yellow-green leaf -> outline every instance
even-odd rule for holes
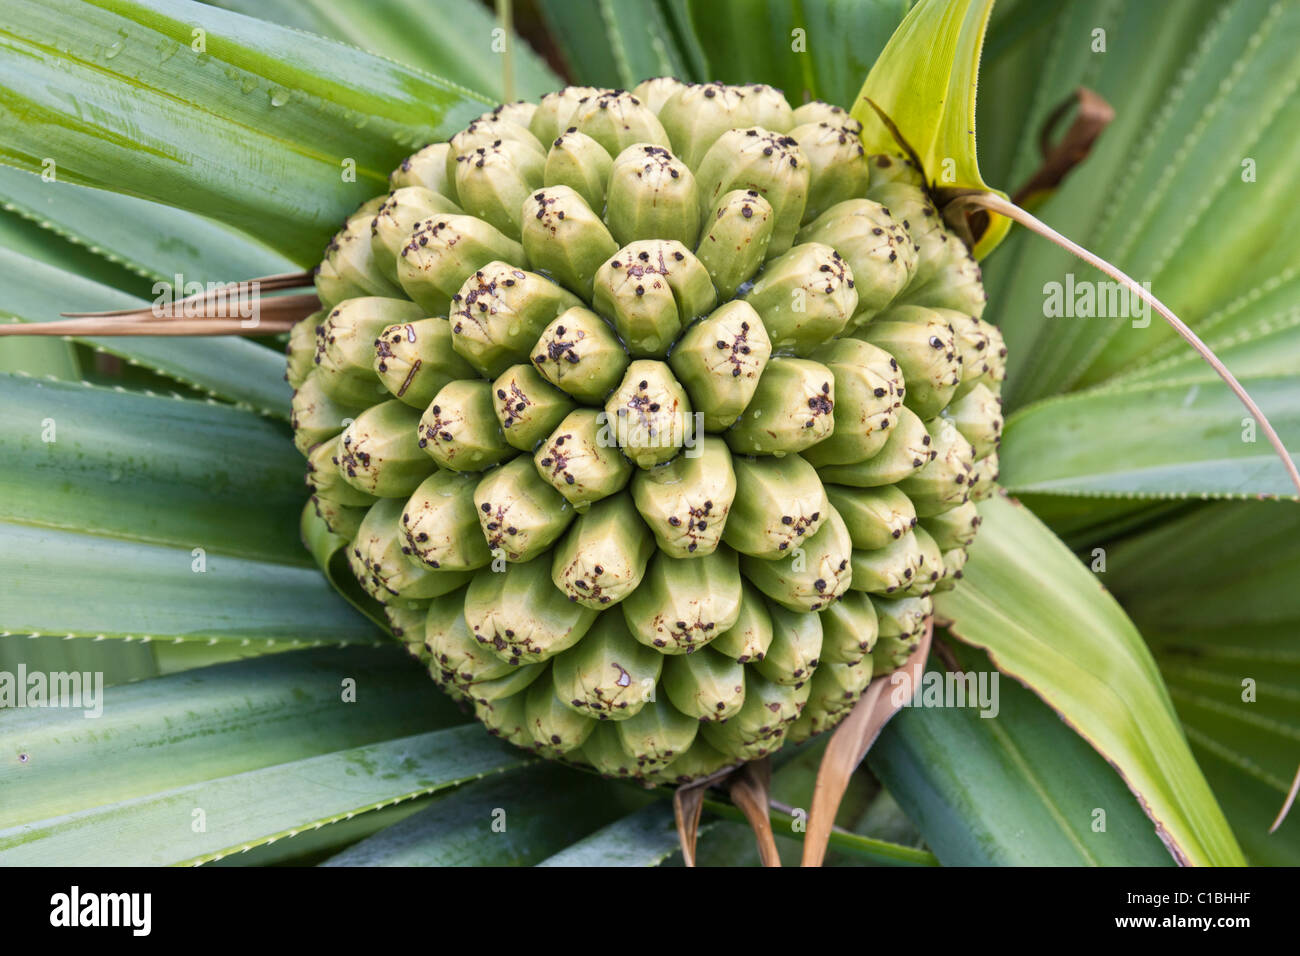
[[[980,174],[976,155],[975,112],[979,58],[993,0],[921,0],[902,22],[871,70],[851,112],[863,125],[862,139],[868,152],[898,152],[896,136],[876,110],[883,112],[921,163],[928,184],[942,196],[972,191],[1001,193],[986,186]],[[1010,220],[990,214],[988,227],[980,236],[973,252],[981,259],[996,247],[1010,227]]]

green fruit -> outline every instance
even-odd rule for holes
[[[422,410],[427,407],[439,390],[451,382],[474,376],[474,370],[453,348],[450,322],[443,318],[430,318],[386,327],[378,333],[373,346],[373,370],[392,396],[411,406]]]
[[[803,219],[809,222],[837,203],[863,195],[869,182],[870,174],[860,137],[860,126],[821,121],[796,126],[789,133],[800,145],[811,167],[811,184]]]
[[[543,270],[570,291],[589,299],[592,293],[594,278],[601,264],[618,250],[619,246],[604,223],[579,192],[565,185],[553,185],[532,194],[524,203],[521,222],[522,244],[526,255],[535,268]]]
[[[668,146],[668,138],[655,112],[633,95],[624,91],[602,91],[580,100],[569,118],[569,125],[598,142],[612,157],[636,144],[650,144],[664,147]]]
[[[317,493],[311,496],[311,504],[317,516],[322,520],[329,531],[347,542],[354,538],[368,509],[364,506],[351,506],[345,505]]]
[[[340,505],[369,507],[376,500],[375,496],[353,487],[345,481],[338,467],[340,444],[339,435],[317,444],[308,455],[306,483],[314,493]]]
[[[897,364],[888,352],[857,339],[839,339],[818,349],[813,355],[832,372],[835,382],[834,428],[830,436],[804,451],[804,457],[816,466],[853,464],[869,460],[881,451],[898,420],[897,410],[901,406],[905,387]]]
[[[400,297],[402,291],[386,274],[374,257],[371,224],[383,201],[383,197],[375,197],[360,207],[346,222],[343,227],[331,240],[324,258],[315,271],[314,281],[322,306],[329,308],[346,299],[361,297]]]
[[[765,656],[773,638],[773,629],[770,615],[760,592],[746,581],[743,581],[740,612],[735,623],[710,643],[709,648],[743,664],[752,661],[760,661]]]
[[[798,686],[809,680],[819,664],[823,641],[822,615],[792,611],[777,604],[770,604],[769,609],[773,632],[773,638],[764,657],[755,664],[755,669],[767,679],[776,683]]]
[[[691,170],[697,170],[709,148],[729,130],[750,125],[754,122],[752,107],[744,89],[716,83],[686,85],[667,99],[657,112],[673,148]]]
[[[834,428],[834,377],[825,365],[806,359],[777,357],[770,360],[764,368],[752,399],[734,425],[723,437],[736,454],[759,455],[787,454],[804,450],[828,437]]]
[[[581,747],[597,727],[597,721],[576,712],[558,699],[553,680],[537,680],[530,685],[524,697],[524,724],[538,750],[553,757],[567,753]]]
[[[571,128],[554,139],[549,148],[543,172],[544,184],[547,188],[568,187],[580,196],[588,208],[598,213],[604,210],[612,163],[611,155],[592,138]]]
[[[316,374],[322,387],[334,401],[350,406],[365,407],[387,397],[387,391],[373,373],[374,343],[384,329],[395,323],[413,322],[423,317],[419,307],[404,299],[361,297],[342,301],[331,310],[316,330]]]
[[[923,467],[933,458],[932,440],[924,422],[906,407],[896,409],[897,421],[880,450],[868,460],[847,465],[824,466],[818,471],[824,481],[859,488],[867,488],[896,484]]]
[[[421,416],[416,410],[397,400],[389,400],[373,406],[363,412],[344,429],[340,438],[337,463],[342,478],[353,487],[370,495],[381,498],[406,497],[437,467],[422,449],[419,434]]]
[[[745,299],[762,318],[774,349],[803,355],[837,335],[845,328],[858,307],[858,294],[853,276],[845,260],[830,246],[815,242],[803,242],[768,263]]]
[[[500,425],[494,414],[491,384],[480,379],[458,379],[447,384],[436,394],[420,419],[418,428],[419,446],[441,467],[452,471],[471,472],[481,471],[512,456],[515,450],[506,442]]]
[[[721,440],[710,436],[677,456],[669,463],[649,469],[637,469],[632,478],[631,490],[638,512],[653,533],[659,550],[672,557],[684,558],[709,555],[716,550],[724,532],[736,492],[736,483],[731,455]]]
[[[397,260],[415,228],[422,221],[443,214],[462,214],[463,210],[444,194],[419,185],[412,185],[394,189],[379,207],[371,224],[372,239],[371,250],[376,264],[390,284],[397,285]]]
[[[943,412],[943,417],[953,423],[961,434],[971,444],[974,458],[982,458],[996,450],[1000,443],[1003,425],[1002,399],[981,382],[977,382],[974,387],[952,402]]]
[[[653,537],[638,516],[629,494],[621,493],[599,501],[576,519],[564,538],[555,549],[552,567],[552,579],[555,587],[572,601],[591,609],[602,610],[623,600],[637,589],[644,576],[647,562],[654,551]]]
[[[294,391],[291,402],[291,422],[294,432],[294,445],[306,457],[315,446],[341,433],[346,425],[360,413],[361,409],[335,402],[321,386],[321,378],[312,370]]]
[[[390,176],[389,185],[393,191],[406,187],[421,187],[455,200],[454,183],[447,175],[447,160],[452,148],[449,143],[434,143],[406,158]]]
[[[774,225],[767,252],[769,259],[785,252],[791,247],[805,208],[810,182],[811,167],[795,139],[785,134],[758,127],[730,129],[720,135],[699,162],[696,176],[699,189],[699,207],[697,214],[702,229],[724,195],[736,189],[754,190],[764,197],[772,208]]]
[[[613,162],[608,186],[606,216],[611,231],[620,246],[640,240],[673,240],[693,249],[700,229],[697,221],[699,202],[697,184],[691,170],[662,145],[637,143],[617,153]]]
[[[939,212],[921,187],[896,180],[872,187],[867,194],[872,200],[880,203],[896,221],[900,222],[906,230],[916,250],[917,265],[909,282],[914,285],[924,284],[935,274],[945,256],[947,244],[951,241]]]
[[[642,709],[635,715],[614,725],[623,751],[632,757],[641,772],[658,770],[671,763],[677,755],[686,751],[691,745],[698,731],[698,722],[675,709],[668,701],[656,699]]]
[[[582,101],[601,92],[595,88],[572,86],[544,95],[531,117],[528,128],[535,138],[543,143],[550,142],[572,125],[571,120],[574,113]]]
[[[526,562],[546,552],[573,520],[574,510],[564,498],[539,475],[532,460],[526,456],[520,456],[487,473],[475,487],[474,500],[482,532],[490,549],[510,562]]]
[[[583,641],[556,657],[552,667],[556,695],[561,701],[578,713],[600,720],[622,720],[634,716],[653,698],[663,664],[663,655],[637,642],[630,633],[621,615],[616,612],[600,614]]]
[[[464,611],[466,625],[474,638],[510,664],[533,663],[547,660],[577,643],[593,624],[597,614],[586,607],[567,600],[552,586],[549,555],[527,561],[507,564],[502,572],[487,567],[475,573],[465,594]]]
[[[927,517],[921,524],[944,552],[957,548],[966,548],[974,542],[978,527],[983,521],[973,500],[937,515]]]
[[[401,518],[401,529],[406,541],[403,551],[407,556],[432,569],[471,571],[484,566],[491,560],[491,554],[479,530],[474,494],[478,479],[476,475],[439,470],[425,479],[406,502]]]
[[[670,358],[670,364],[678,379],[688,392],[694,410],[703,416],[703,427],[710,431],[720,431],[732,425],[750,403],[772,350],[765,327],[750,305],[743,301],[732,301],[715,310],[707,317],[695,323],[680,339]]]
[[[999,330],[980,319],[985,300],[977,264],[933,211],[924,176],[900,155],[863,156],[860,124],[827,103],[791,104],[768,85],[687,84],[661,76],[629,92],[578,87],[489,110],[452,138],[417,151],[390,178],[391,192],[371,198],[343,223],[314,275],[322,309],[291,327],[286,350],[295,444],[307,460],[308,532],[317,517],[338,539],[370,610],[429,671],[431,679],[501,738],[536,755],[658,785],[689,783],[837,725],[875,675],[902,665],[924,636],[936,593],[958,583],[979,518],[974,502],[994,491],[1006,351]]]
[[[743,664],[718,652],[709,645],[691,654],[669,656],[664,665],[663,686],[668,698],[679,712],[698,721],[725,721],[741,709],[745,696],[745,669]]]
[[[591,504],[616,493],[626,485],[634,469],[613,441],[603,423],[602,413],[589,408],[579,408],[570,413],[540,445],[533,457],[538,473],[579,511],[585,511]]]
[[[942,513],[969,501],[974,457],[971,446],[952,423],[941,417],[927,424],[927,430],[932,439],[932,456],[930,462],[900,481],[897,486],[912,500],[918,516],[923,518]]]
[[[464,688],[476,683],[494,680],[511,674],[517,669],[475,640],[466,625],[464,611],[464,589],[438,597],[430,602],[425,622],[425,644],[433,663],[448,683]]]
[[[738,619],[742,596],[741,577],[735,553],[726,548],[720,548],[706,556],[681,559],[659,552],[651,560],[642,585],[624,600],[621,608],[632,635],[639,641],[663,654],[684,654],[696,650],[733,626]]]
[[[286,369],[285,378],[293,389],[299,388],[313,369],[315,362],[317,329],[326,317],[327,311],[323,309],[315,312],[299,321],[291,328],[286,346]]]
[[[632,91],[633,95],[658,115],[663,106],[671,97],[685,88],[685,84],[675,78],[667,76],[662,76],[642,81]]]
[[[483,220],[511,239],[520,239],[523,202],[530,192],[542,185],[545,156],[536,143],[509,139],[495,139],[456,157],[455,189],[459,202],[466,212]]]
[[[561,312],[580,304],[580,300],[541,275],[524,271],[505,262],[495,261],[486,264],[466,280],[452,301],[453,310],[450,316],[453,348],[483,375],[493,379],[512,365],[529,360],[541,331]]]
[[[402,289],[428,316],[444,316],[450,313],[452,299],[475,272],[493,261],[524,262],[524,247],[488,223],[473,216],[448,214],[432,217],[419,223],[397,258],[397,276]]]
[[[811,684],[807,682],[797,686],[777,684],[756,673],[747,674],[745,702],[739,712],[725,722],[713,722],[700,724],[700,732],[714,748],[731,760],[748,760],[760,758],[780,748],[787,729],[797,718],[808,698]]]
[[[788,609],[807,612],[820,610],[841,596],[850,585],[852,545],[843,521],[833,508],[828,508],[828,515],[819,530],[790,551],[790,556],[776,560],[767,560],[745,556],[742,560],[742,566],[748,579],[770,599]]]
[[[507,369],[492,384],[493,411],[501,427],[505,439],[513,448],[530,452],[538,442],[552,431],[575,406],[571,398],[548,383],[533,366],[521,364]]]
[[[867,658],[875,644],[878,632],[878,623],[875,609],[870,597],[864,591],[850,590],[819,615],[822,627],[821,661],[854,665]]]
[[[892,485],[864,488],[828,485],[826,490],[829,500],[844,519],[855,549],[870,551],[885,547],[893,541],[899,539],[917,524],[915,507],[907,496]]]
[[[579,401],[591,404],[601,403],[619,383],[629,363],[628,357],[616,334],[599,316],[585,308],[575,307],[562,312],[541,333],[533,350],[532,363],[547,380]]]
[[[706,219],[696,249],[696,256],[707,269],[720,296],[727,298],[734,296],[741,287],[756,274],[766,257],[774,226],[774,214],[770,203],[754,189],[727,191],[715,204],[711,217]]]
[[[931,419],[948,405],[962,377],[962,363],[951,325],[936,312],[916,306],[902,306],[890,311],[872,322],[857,334],[862,339],[884,350],[899,363],[905,383],[904,404],[924,420]]]
[[[897,539],[876,550],[864,551],[854,550],[852,558],[852,587],[860,591],[876,594],[894,594],[907,591],[917,579],[921,573],[925,555],[921,544],[914,530],[906,533]]]
[[[762,559],[773,560],[783,557],[817,532],[830,512],[826,491],[812,466],[797,454],[782,457],[736,458],[733,463],[736,476],[737,498],[724,538],[729,546],[740,553]]]
[[[716,304],[716,294],[708,272],[685,245],[675,240],[641,240],[629,244],[601,266],[596,275],[592,303],[595,310],[611,321],[630,354],[640,358],[664,356],[681,331],[695,318],[712,310]]]
[[[640,468],[649,468],[673,459],[693,434],[692,408],[685,391],[664,362],[637,359],[630,363],[619,386],[604,405],[605,425],[620,448]]]
[[[849,265],[859,297],[854,323],[860,327],[884,310],[909,283],[916,267],[916,250],[901,223],[894,220],[883,206],[868,199],[860,198],[837,203],[799,231],[796,238],[799,243],[816,242],[833,248]]]
[[[408,558],[403,552],[405,542],[400,523],[403,506],[402,500],[387,498],[377,502],[368,510],[348,548],[348,558],[351,567],[365,591],[383,605],[397,601],[423,600],[438,597],[461,587],[469,578],[469,573],[449,570],[432,570]]]
[[[996,481],[999,475],[999,457],[997,452],[993,452],[974,462],[967,482],[971,500],[979,502],[988,498],[996,491]]]

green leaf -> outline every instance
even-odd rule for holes
[[[980,51],[994,0],[921,0],[907,15],[873,65],[852,108],[851,115],[863,124],[862,138],[868,153],[899,151],[893,133],[876,110],[883,111],[919,159],[928,183],[937,189],[991,191],[981,177],[976,156],[975,105]],[[978,258],[986,255],[1002,241],[1011,224],[1006,218],[990,215],[990,223],[973,250]]]
[[[1009,491],[1078,495],[1161,497],[1295,495],[1295,490],[1281,462],[1228,388],[1217,380],[1205,384],[1147,385],[1082,392],[1034,404],[1007,418],[1001,457],[1001,482]],[[1243,382],[1288,445],[1300,448],[1300,393],[1295,378],[1263,378]]]
[[[88,337],[80,341],[174,379],[200,391],[287,419],[291,393],[284,381],[284,358],[275,351],[236,337],[139,337]],[[145,301],[67,270],[52,256],[58,247],[50,245],[51,260],[37,258],[0,246],[0,276],[6,293],[0,301],[0,315],[35,323],[57,320],[60,312],[93,311],[144,307]],[[47,232],[36,230],[45,243],[58,243],[66,249],[85,252]],[[4,347],[6,353],[15,339],[8,338]],[[39,373],[39,368],[19,370]]]
[[[54,338],[16,337],[9,340],[0,355],[0,373],[22,372],[61,380],[74,381],[80,378],[80,368],[73,343]]]
[[[820,99],[845,107],[852,104],[862,81],[911,5],[910,0],[805,0],[793,4],[783,0],[695,0],[689,4],[695,31],[707,60],[709,78],[730,83],[764,82],[783,90],[791,103],[796,106],[810,99]]]
[[[661,802],[649,805],[600,829],[536,864],[545,867],[565,867],[656,866],[681,849],[671,806]]]
[[[436,793],[414,798],[297,833],[293,837],[259,845],[206,863],[207,867],[312,866],[321,864],[331,856],[362,840],[419,812],[444,794]]]
[[[502,100],[502,54],[493,50],[493,30],[499,25],[488,6],[476,0],[269,0],[217,0],[216,6],[352,44],[475,90],[495,101]],[[536,98],[564,85],[529,46],[518,37],[510,37],[516,98]]]
[[[330,642],[371,643],[379,636],[373,625],[354,613],[313,567],[294,567],[213,553],[203,555],[188,547],[166,546],[94,536],[67,530],[57,530],[0,522],[0,576],[7,584],[0,592],[0,626],[5,632],[144,639],[243,641],[308,646]]]
[[[1120,0],[1100,6],[1076,3],[1060,7],[1040,73],[1028,62],[999,81],[999,88],[1016,83],[1039,91],[1028,113],[1012,182],[1021,182],[1037,164],[1037,130],[1049,111],[1079,84],[1092,88],[1116,107],[1116,118],[1081,165],[1036,215],[1144,283],[1196,331],[1224,339],[1247,333],[1265,317],[1250,307],[1251,300],[1271,296],[1281,311],[1294,308],[1295,296],[1278,287],[1296,281],[1300,234],[1288,226],[1300,189],[1291,171],[1300,159],[1299,117],[1290,107],[1300,71],[1291,38],[1300,27],[1300,6],[1251,0],[1237,3],[1197,0],[1171,5]],[[1005,393],[1010,408],[1038,398],[1100,382],[1186,350],[1162,321],[1137,330],[1123,319],[1044,319],[1044,283],[1102,279],[1067,254],[1036,237],[1018,236],[985,269],[991,307],[986,315],[1004,330],[1012,358]],[[1093,52],[1094,31],[1104,31],[1106,52]],[[1245,181],[1245,160],[1252,160],[1255,182]]]
[[[98,5],[64,0],[10,0],[0,11],[0,119],[10,131],[0,151],[0,160],[36,172],[54,162],[58,178],[180,206],[255,234],[298,264],[310,264],[348,212],[386,187],[387,175],[403,156],[428,142],[445,137],[491,105],[486,99],[445,81],[345,45],[206,6],[170,0],[103,0]]]
[[[130,866],[200,863],[296,834],[300,831],[456,785],[483,775],[516,766],[531,758],[486,736],[478,726],[464,726],[393,739],[193,784],[60,817],[42,819],[0,832],[0,861],[7,865],[85,865],[88,844],[100,860]],[[205,829],[190,826],[201,811]]]
[[[78,259],[70,262],[65,244],[59,244],[59,258],[39,254],[35,258],[134,293],[144,293],[151,285],[138,279],[171,281],[180,273],[186,282],[235,281],[296,270],[293,263],[251,238],[189,212],[114,193],[59,181],[47,182],[40,177],[11,167],[0,165],[0,201],[5,208],[100,257],[133,272],[129,285],[101,278],[111,272],[90,275]],[[13,251],[17,246],[7,235],[2,244]]]
[[[93,251],[70,242],[53,231],[14,210],[7,210],[0,214],[0,247],[12,256],[23,257],[54,265],[70,275],[78,276],[129,294],[143,296],[148,292],[148,283],[139,275],[97,254]],[[38,177],[0,165],[0,174],[9,173],[38,181]],[[7,300],[0,305],[8,311],[10,307]]]
[[[10,466],[0,473],[0,518],[21,523],[222,553],[281,564],[306,565],[308,558],[299,541],[295,512],[305,493],[302,483],[303,462],[281,428],[244,410],[209,403],[0,375],[0,401],[7,413],[0,421],[0,445],[8,450]]]
[[[1295,865],[1300,862],[1300,827],[1291,816],[1274,835],[1267,832],[1288,791],[1300,751],[1300,656],[1294,644],[1300,622],[1300,595],[1294,585],[1300,574],[1300,514],[1294,505],[1283,503],[1230,503],[1204,504],[1159,527],[1107,544],[1107,582],[1148,637],[1194,751],[1252,864]]]
[[[645,801],[626,786],[553,764],[539,764],[465,785],[433,802],[427,809],[359,843],[327,861],[326,866],[529,866],[559,851],[626,811],[627,805]]]
[[[1140,805],[1106,761],[1033,694],[1014,681],[1003,678],[985,685],[993,703],[986,713],[968,696],[964,706],[912,706],[904,708],[886,727],[868,755],[868,763],[910,815],[944,865],[1104,865],[1157,866],[1173,864],[1168,851],[1155,834]],[[967,648],[956,651],[962,674],[990,682],[998,675],[985,654]],[[930,670],[926,679],[944,684],[945,670]],[[905,697],[908,689],[900,686],[887,690]],[[956,680],[951,685],[969,693],[965,685]]]
[[[464,717],[404,652],[394,647],[300,650],[109,688],[103,695],[101,717],[85,720],[81,711],[67,708],[15,709],[3,713],[4,749],[0,765],[0,786],[13,797],[0,806],[0,828],[17,829],[41,819],[76,815],[101,805],[122,804],[204,782],[462,723]],[[347,680],[355,683],[355,703],[344,699]],[[100,850],[99,862],[112,860]]]
[[[583,85],[628,89],[645,79],[665,75],[688,78],[685,58],[678,48],[667,18],[656,3],[645,0],[539,0],[539,8],[552,36],[560,46],[575,81]]]
[[[383,608],[376,599],[364,591],[350,567],[345,550],[348,540],[331,532],[316,510],[314,503],[308,500],[301,509],[299,519],[300,537],[317,567],[335,591],[356,609],[386,631],[390,630]]]
[[[994,664],[1005,674],[1027,685],[1112,764],[1142,803],[1176,860],[1195,864],[1230,865],[1242,862],[1241,852],[1211,792],[1192,757],[1155,664],[1136,629],[1097,580],[1026,509],[999,497],[980,505],[984,521],[960,587],[940,596],[935,613],[950,622],[953,635],[988,651]]]
[[[104,686],[113,686],[157,676],[159,672],[150,645],[109,641],[89,641],[47,636],[25,637],[9,636],[0,639],[0,672],[16,676],[19,667],[25,668],[27,673],[101,675]],[[0,727],[9,726],[5,721]]]

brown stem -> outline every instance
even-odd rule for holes
[[[271,275],[229,284],[224,288],[215,288],[178,300],[172,305],[172,309],[202,302],[206,305],[213,305],[227,300],[232,292],[243,294],[243,290],[255,284],[259,293],[306,287],[312,285],[312,275],[307,272]],[[60,313],[66,318],[97,318],[134,316],[146,310],[134,309],[80,313],[76,312]]]
[[[1107,101],[1091,90],[1081,86],[1052,111],[1040,129],[1039,145],[1043,160],[1042,166],[1013,194],[1012,201],[1018,205],[1023,205],[1033,198],[1054,190],[1074,168],[1085,160],[1099,136],[1114,119],[1114,110]],[[1070,109],[1077,104],[1078,113],[1074,121],[1058,143],[1051,143],[1051,134]]]
[[[240,319],[196,319],[166,323],[147,320],[75,319],[40,323],[15,323],[0,325],[0,336],[24,336],[29,335],[52,336],[108,337],[156,336],[161,337],[231,335],[258,336],[290,331],[294,321],[261,320],[255,327],[245,327]]]
[[[730,795],[733,803],[744,813],[754,832],[762,865],[766,867],[781,867],[781,862],[775,842],[770,816],[769,790],[771,774],[770,757],[745,763],[730,778]]]
[[[822,866],[837,813],[852,774],[860,764],[885,725],[899,709],[885,692],[893,675],[882,675],[872,681],[849,715],[833,733],[824,752],[815,783],[804,840],[802,866]],[[928,656],[933,634],[933,617],[927,624],[926,632],[902,669],[908,672],[913,686],[917,686]]]

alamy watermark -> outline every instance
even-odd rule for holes
[[[661,419],[636,415],[617,415],[612,418],[603,410],[597,414],[596,422],[599,427],[596,436],[596,442],[599,447],[644,449],[681,447],[686,458],[695,458],[701,455],[700,439],[705,433],[703,412],[696,412],[689,415],[679,412]]]
[[[182,274],[176,273],[172,282],[159,281],[152,286],[153,300],[152,313],[155,318],[238,318],[242,328],[257,328],[260,324],[260,282],[256,280],[244,282],[201,282],[193,280],[187,282]]]
[[[51,896],[50,926],[58,928],[129,928],[134,936],[148,936],[151,932],[151,894],[146,892],[99,893],[84,892],[74,884],[67,893],[57,893]]]
[[[914,682],[909,672],[900,669],[890,676],[891,702],[895,707],[960,708],[979,708],[981,718],[995,718],[1000,711],[999,671],[951,671],[944,673],[929,671],[923,674],[918,682]]]
[[[1043,315],[1049,318],[1131,318],[1133,328],[1146,328],[1151,324],[1150,304],[1134,291],[1118,282],[1083,280],[1076,280],[1074,274],[1066,273],[1064,282],[1051,281],[1043,285],[1044,300]],[[1149,295],[1150,283],[1144,282],[1140,285]]]
[[[103,711],[103,672],[28,671],[26,665],[20,663],[15,671],[0,671],[0,711],[7,709],[48,707],[56,708],[82,709],[86,719],[99,718]]]

